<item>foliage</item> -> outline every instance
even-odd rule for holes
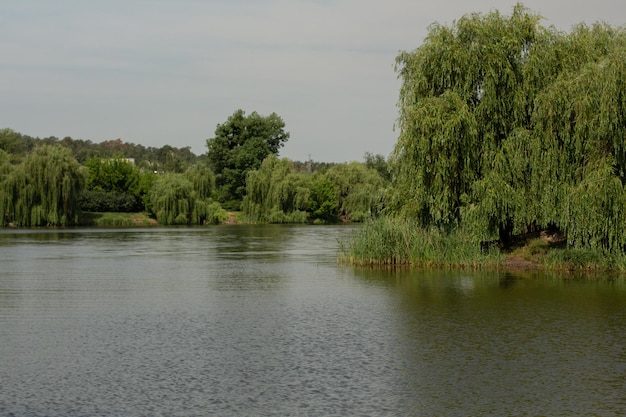
[[[275,112],[266,117],[254,112],[247,116],[243,110],[237,110],[225,123],[216,125],[215,137],[207,140],[208,151],[207,156],[210,167],[216,174],[216,185],[218,189],[220,202],[235,201],[241,202],[245,193],[245,183],[247,173],[260,167],[262,161],[270,154],[277,154],[289,137],[289,133],[284,131],[285,123]]]
[[[146,213],[131,213],[109,212],[82,212],[80,216],[80,224],[83,225],[101,227],[125,227],[148,226],[153,226],[157,223],[148,217]]]
[[[80,207],[81,211],[94,212],[136,212],[144,210],[142,201],[132,194],[125,192],[112,191],[94,190],[85,190],[81,193],[80,202]]]
[[[447,233],[435,228],[424,229],[417,220],[386,217],[381,217],[373,221],[369,221],[355,231],[349,243],[342,242],[342,252],[340,256],[343,262],[347,262],[363,266],[395,266],[399,265],[476,268],[497,266],[502,259],[497,248],[492,248],[486,252],[480,249],[465,231],[458,229]]]
[[[309,188],[310,178],[307,174],[297,173],[292,170],[290,161],[286,159],[280,159],[274,154],[270,154],[262,163],[259,169],[249,172],[246,180],[247,190],[242,204],[244,215],[254,221],[277,223],[301,223],[307,220],[306,210],[308,209],[310,189]]]
[[[0,183],[2,180],[3,176],[7,174],[11,171],[12,167],[11,160],[11,156],[6,152],[0,149]]]
[[[423,45],[414,51],[400,53],[397,59],[397,70],[401,79],[399,128],[401,132],[390,161],[394,182],[389,205],[391,214],[415,217],[422,227],[454,230],[461,227],[469,233],[473,241],[508,240],[514,234],[555,226],[565,233],[571,247],[603,248],[609,251],[623,251],[626,247],[625,183],[626,179],[626,69],[626,32],[600,24],[577,26],[568,34],[540,26],[538,17],[518,3],[509,17],[497,13],[466,15],[449,27],[433,24]]]
[[[312,177],[310,188],[309,201],[309,208],[312,218],[324,222],[333,222],[337,220],[337,214],[339,207],[339,203],[338,199],[339,191],[338,186],[329,179],[327,175],[322,174],[318,175],[317,174]]]
[[[198,198],[207,199],[211,197],[215,186],[215,175],[207,165],[195,165],[185,170],[184,177],[192,183],[193,188],[197,194]]]
[[[159,175],[150,171],[142,171],[139,180],[139,194],[141,197],[141,204],[144,210],[148,210],[150,203],[150,195],[153,184],[155,182]]]
[[[551,270],[600,272],[605,271],[626,271],[626,257],[623,253],[609,252],[600,248],[565,248],[557,250],[553,249],[549,250],[545,259],[546,267]]]
[[[2,214],[1,224],[13,223],[17,226],[73,225],[77,223],[79,211],[79,198],[85,182],[85,175],[79,164],[72,156],[70,151],[60,146],[51,146],[45,145],[35,149],[21,164],[6,168],[6,162],[0,162],[0,168],[4,173],[0,172],[0,214]]]
[[[195,200],[192,195],[193,187],[191,182],[179,174],[164,174],[154,182],[151,192],[150,207],[159,222],[163,224],[191,224],[191,214]]]
[[[247,189],[243,204],[244,214],[253,221],[276,223],[293,223],[311,220],[322,222],[335,222],[341,217],[346,220],[362,221],[378,214],[382,206],[382,189],[384,182],[376,169],[367,167],[363,164],[358,162],[335,164],[327,170],[316,171],[312,174],[295,170],[292,162],[286,159],[280,159],[275,155],[270,155],[263,162],[260,168],[249,172],[247,179]]]
[[[3,151],[7,153],[15,153],[19,147],[20,139],[20,134],[11,129],[5,128],[0,130],[0,151]]]
[[[228,215],[217,202],[212,201],[210,197],[213,190],[213,175],[208,168],[195,167],[188,170],[183,174],[177,174],[173,173],[160,175],[153,183],[150,193],[149,207],[159,223],[167,225],[197,224],[214,223],[226,220]]]
[[[125,158],[117,157],[108,159],[92,158],[86,161],[85,165],[88,171],[86,190],[81,199],[81,209],[86,211],[107,212],[134,212],[143,210],[144,206],[142,197],[145,192],[141,187],[141,174],[132,161]]]
[[[44,138],[33,137],[16,132],[8,128],[0,129],[0,149],[5,151],[19,158],[23,158],[31,152],[35,147],[43,145],[60,145],[71,150],[72,154],[80,164],[84,164],[91,158],[109,159],[119,157],[134,159],[136,166],[143,169],[160,172],[184,172],[189,166],[201,162],[204,157],[193,154],[190,147],[178,148],[166,145],[160,148],[150,147],[144,147],[143,145],[125,142],[120,139],[108,140],[99,143],[95,143],[90,140],[76,139],[66,137],[60,140],[52,136]]]
[[[372,169],[376,170],[385,183],[389,183],[392,178],[392,174],[391,169],[388,162],[383,155],[377,154],[373,154],[367,151],[364,156],[365,165],[368,169]]]
[[[0,227],[4,227],[9,220],[8,215],[9,209],[13,206],[12,195],[8,193],[8,188],[5,184],[9,175],[13,169],[10,158],[10,155],[0,148],[0,220]]]
[[[382,211],[383,203],[383,191],[385,183],[384,178],[380,175],[380,171],[374,167],[370,168],[366,164],[355,162],[338,164],[329,169],[325,175],[328,180],[333,183],[336,191],[337,207],[337,214],[345,219],[355,221],[363,221],[378,215]]]

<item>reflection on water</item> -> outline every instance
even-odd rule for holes
[[[235,226],[229,227],[140,229],[1,230],[0,238],[0,415],[57,416],[164,415],[380,415],[493,415],[622,415],[626,407],[626,287],[623,278],[578,279],[529,274],[357,269],[336,265],[337,241],[350,235],[350,228],[342,226]]]
[[[622,415],[626,409],[626,287],[623,279],[610,278],[591,281],[587,280],[557,278],[540,273],[528,274],[399,271],[395,272],[358,272],[364,279],[391,284],[397,291],[397,306],[404,318],[399,345],[407,362],[405,382],[420,400],[413,407],[418,415]]]

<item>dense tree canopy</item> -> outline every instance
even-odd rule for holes
[[[220,200],[225,202],[232,201],[241,201],[245,193],[245,179],[248,171],[258,169],[265,158],[271,154],[277,154],[279,150],[289,138],[289,133],[284,131],[285,124],[280,116],[275,113],[266,116],[262,116],[255,112],[248,115],[242,110],[238,110],[224,123],[218,125],[215,131],[215,137],[207,140],[208,151],[207,155],[210,166],[216,175],[216,185],[220,194]]]
[[[99,144],[66,138],[60,141],[53,137],[42,139],[29,137],[8,129],[1,129],[0,134],[0,209],[2,225],[26,226],[75,224],[80,213],[86,222],[97,217],[91,213],[116,212],[147,212],[163,224],[203,224],[224,221],[229,215],[218,200],[230,183],[218,191],[216,177],[208,164],[208,158],[194,160],[185,156],[189,148],[178,149],[167,145],[157,150],[126,143],[120,140],[106,141]],[[390,181],[389,163],[380,155],[366,154],[366,163],[327,163],[310,161],[302,162],[278,158],[277,151],[289,135],[282,131],[284,123],[275,115],[265,118],[254,113],[247,117],[240,111],[234,115],[228,128],[238,133],[243,153],[224,151],[238,161],[247,161],[238,174],[246,174],[244,198],[229,209],[238,208],[241,202],[246,218],[255,221],[278,223],[333,222],[344,220],[360,221],[373,217],[383,205],[381,188]],[[51,183],[64,186],[59,192],[63,198],[50,199],[45,194],[55,190]],[[217,131],[234,140],[226,126],[220,126]],[[229,172],[225,161],[214,161],[224,172]],[[252,169],[263,155],[267,156],[257,169]],[[83,160],[82,166],[75,158],[74,152]],[[265,138],[262,146],[259,138]]]
[[[117,158],[108,159],[94,158],[89,159],[85,164],[89,171],[87,182],[87,188],[95,190],[112,191],[122,192],[135,190],[139,184],[139,170],[135,167],[134,163],[124,158]]]
[[[142,175],[151,175],[151,172],[143,173],[135,166],[134,161],[119,157],[102,159],[93,157],[86,161],[85,166],[88,170],[86,188],[81,197],[81,210],[95,212],[134,212],[143,211],[144,207],[142,196],[148,192],[143,188],[141,179]]]
[[[190,147],[177,148],[166,144],[160,148],[150,147],[126,142],[121,139],[106,140],[96,144],[90,140],[76,139],[66,137],[60,140],[53,136],[43,138],[33,137],[20,133],[8,128],[2,128],[0,132],[0,149],[18,158],[23,158],[34,150],[37,146],[46,145],[60,145],[71,150],[72,155],[79,163],[83,164],[91,158],[97,158],[108,159],[118,157],[133,158],[137,167],[160,172],[175,172],[182,173],[190,166],[204,159],[204,156],[197,156],[192,152]]]
[[[207,223],[216,223],[226,219],[227,214],[218,203],[213,201],[211,197],[214,185],[214,177],[211,171],[206,167],[195,166],[181,174],[175,173],[162,174],[157,177],[151,187],[148,206],[150,210],[161,224],[171,225],[176,224],[199,225]]]
[[[433,25],[423,45],[411,52],[401,52],[397,59],[397,70],[402,81],[399,104],[399,138],[392,157],[395,185],[390,204],[393,212],[418,218],[423,225],[450,229],[463,225],[480,240],[503,239],[528,230],[556,226],[566,233],[570,245],[602,247],[611,250],[623,250],[626,245],[626,192],[626,35],[623,29],[615,29],[603,24],[579,25],[568,34],[540,26],[540,17],[518,4],[509,17],[497,13],[465,15],[451,26]]]
[[[85,182],[84,172],[69,150],[60,146],[51,146],[45,145],[35,149],[22,163],[8,168],[6,157],[0,151],[0,216],[0,225],[12,223],[18,226],[72,225],[77,223],[79,210],[79,198]]]
[[[247,192],[243,202],[243,211],[247,217],[255,221],[278,223],[297,222],[303,222],[307,220],[306,212],[309,206],[310,188],[310,179],[306,174],[294,172],[289,159],[280,159],[274,154],[270,154],[262,163],[259,169],[250,171],[247,176]]]
[[[380,212],[382,201],[382,191],[386,183],[376,168],[357,162],[335,164],[329,169],[319,170],[312,173],[298,171],[293,162],[285,158],[281,159],[273,154],[265,159],[258,170],[249,171],[246,182],[247,192],[243,202],[243,210],[245,215],[252,220],[276,223],[313,221],[314,222],[334,222],[340,219],[361,221],[371,218]],[[384,161],[375,158],[381,165]]]

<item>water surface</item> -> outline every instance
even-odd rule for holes
[[[587,279],[495,273],[360,270],[336,265],[337,241],[350,235],[349,226],[217,226],[202,228],[22,230],[0,230],[0,415],[31,416],[264,416],[277,415],[346,416],[504,416],[616,416],[626,414],[626,285],[621,277]]]

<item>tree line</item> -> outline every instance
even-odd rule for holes
[[[203,155],[197,156],[191,151],[191,147],[176,148],[166,144],[160,148],[143,146],[143,145],[125,142],[121,139],[107,140],[97,143],[88,140],[66,137],[62,139],[52,136],[42,138],[29,136],[15,131],[9,128],[2,128],[0,132],[0,149],[12,155],[13,159],[22,159],[39,146],[46,145],[60,145],[71,150],[72,155],[81,165],[91,158],[112,158],[122,155],[126,158],[133,159],[140,168],[171,172],[183,172],[188,166],[202,161],[207,156]]]
[[[388,167],[383,156],[366,154],[365,162],[338,164],[293,161],[278,158],[279,149],[290,136],[281,117],[274,113],[268,116],[237,110],[226,122],[217,126],[214,137],[207,139],[207,154],[195,156],[188,148],[175,148],[167,145],[159,149],[124,143],[119,139],[96,144],[83,140],[47,138],[35,138],[7,129],[0,129],[0,225],[25,227],[55,225],[62,226],[81,224],[82,214],[97,212],[147,212],[161,224],[182,224],[193,225],[222,222],[228,218],[228,211],[241,211],[245,221],[282,223],[287,222],[334,222],[342,220],[360,221],[375,215],[381,208],[380,192],[388,178],[382,174]]]

